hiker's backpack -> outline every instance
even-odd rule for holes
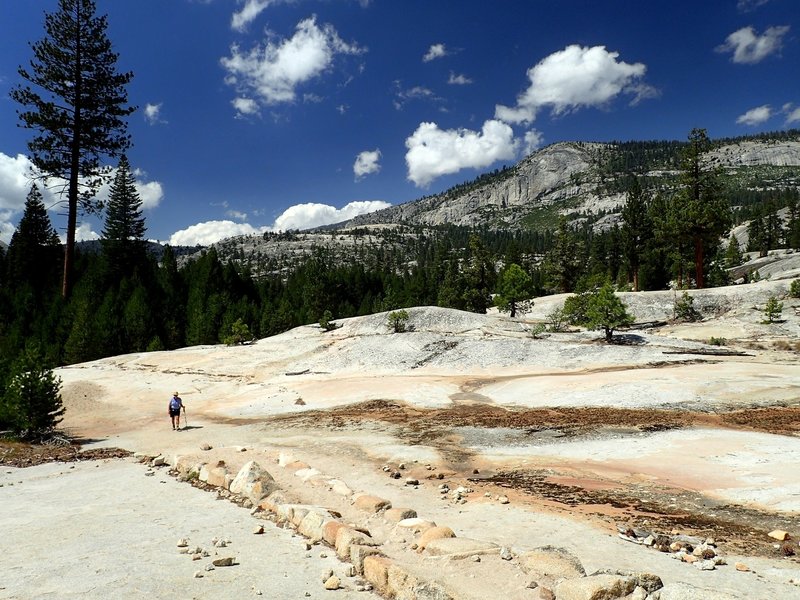
[[[173,397],[170,402],[170,406],[171,410],[176,411],[180,409],[181,405],[181,401],[177,398]]]

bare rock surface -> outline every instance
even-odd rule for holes
[[[774,546],[769,531],[784,530],[793,540],[800,536],[800,403],[800,361],[794,344],[800,336],[800,301],[784,296],[791,280],[776,279],[742,286],[690,292],[704,316],[697,323],[672,322],[673,291],[623,295],[639,321],[665,320],[668,324],[618,333],[615,345],[602,343],[600,332],[558,332],[534,340],[529,330],[563,302],[564,297],[537,298],[533,312],[518,319],[428,307],[409,309],[411,332],[391,335],[383,315],[341,320],[342,327],[323,336],[314,324],[242,347],[208,346],[120,356],[60,369],[68,431],[90,441],[89,450],[117,447],[185,466],[185,473],[219,486],[215,496],[164,476],[167,468],[126,462],[59,464],[0,471],[0,494],[14,556],[0,556],[2,597],[24,596],[21,582],[36,581],[42,597],[67,580],[64,597],[90,597],[116,585],[155,597],[166,597],[175,584],[188,597],[246,597],[254,587],[289,599],[324,593],[347,598],[352,586],[346,574],[336,571],[343,589],[325,592],[318,575],[338,553],[327,545],[342,539],[340,556],[375,579],[374,587],[405,581],[409,589],[432,589],[455,598],[532,598],[531,577],[522,566],[526,553],[547,545],[562,546],[588,574],[601,570],[654,573],[669,590],[715,590],[721,598],[799,598],[800,562]],[[491,552],[476,562],[416,551],[431,522],[455,535],[443,546],[477,542],[507,549],[507,561]],[[239,497],[240,506],[214,500],[232,496],[226,488],[250,460],[262,466],[279,490],[258,501]],[[680,533],[703,541],[714,537],[715,571],[702,571],[667,549]],[[287,567],[292,593],[258,577],[284,574],[264,567],[265,556],[295,553],[301,565]],[[163,414],[163,403],[176,388],[186,405],[189,426],[176,434]],[[763,305],[772,294],[784,299],[781,323],[763,324]],[[279,524],[254,537],[254,507],[270,514]],[[206,561],[235,555],[238,565],[204,571]],[[396,521],[388,505],[413,509],[419,519]],[[238,582],[219,596],[206,592],[229,575]],[[233,540],[218,556],[209,541],[214,536]],[[47,541],[53,530],[68,531],[62,548]],[[75,575],[71,580],[66,557],[85,556]],[[188,549],[209,549],[212,555],[192,561]],[[310,536],[302,544],[289,536],[300,526]],[[177,554],[174,540],[188,538],[187,554]],[[42,567],[46,551],[54,554],[52,573]],[[161,557],[162,544],[169,560],[142,561],[140,556]],[[126,543],[112,566],[104,557],[113,554]],[[77,534],[88,526],[92,545]],[[541,586],[559,595],[556,583]],[[665,536],[667,551],[656,550]]]

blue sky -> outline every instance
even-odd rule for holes
[[[564,140],[684,139],[693,127],[705,127],[713,138],[800,127],[800,3],[796,0],[502,0],[98,0],[98,12],[109,16],[109,36],[120,56],[118,68],[135,72],[128,89],[130,103],[140,107],[128,120],[134,145],[127,155],[137,174],[150,238],[177,244],[208,243],[230,235],[311,226],[340,220],[371,209],[410,201],[515,162],[537,147]],[[32,59],[28,43],[43,38],[43,13],[55,10],[57,0],[0,0],[0,240],[9,242],[29,188],[26,142],[30,133],[18,127],[17,106],[7,95],[20,81],[16,69]],[[62,235],[66,223],[56,196],[46,195],[54,225]],[[102,221],[82,217],[79,237],[90,239],[102,230]]]

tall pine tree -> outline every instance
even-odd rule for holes
[[[127,157],[122,155],[114,179],[110,187],[104,228],[102,234],[102,245],[111,265],[123,274],[132,273],[136,264],[144,259],[144,236],[146,229],[145,220],[142,214],[142,201],[136,189],[135,182]]]
[[[721,235],[730,227],[732,218],[729,201],[723,196],[719,170],[703,163],[703,154],[710,149],[710,142],[704,129],[693,129],[689,136],[689,143],[682,156],[682,188],[676,195],[675,200],[680,230],[684,238],[690,242],[694,251],[695,283],[698,288],[703,288],[705,284],[705,264],[708,254],[714,255]]]
[[[68,217],[62,288],[62,295],[67,298],[72,290],[75,238],[79,208],[88,212],[98,211],[100,207],[94,196],[104,173],[100,160],[102,156],[116,157],[131,145],[124,120],[135,108],[127,106],[126,86],[132,78],[132,73],[118,73],[116,67],[117,57],[106,34],[108,18],[96,15],[95,1],[91,0],[59,0],[57,11],[45,15],[45,37],[31,45],[33,56],[29,70],[20,66],[19,75],[40,91],[26,85],[18,85],[9,95],[24,108],[18,112],[22,127],[35,131],[34,137],[28,143],[31,161],[43,178],[51,178],[62,181],[67,194]]]

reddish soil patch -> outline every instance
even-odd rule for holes
[[[127,457],[131,452],[118,448],[101,448],[82,451],[79,444],[72,442],[62,445],[33,444],[9,441],[0,441],[0,466],[28,467],[50,462],[67,462]]]

